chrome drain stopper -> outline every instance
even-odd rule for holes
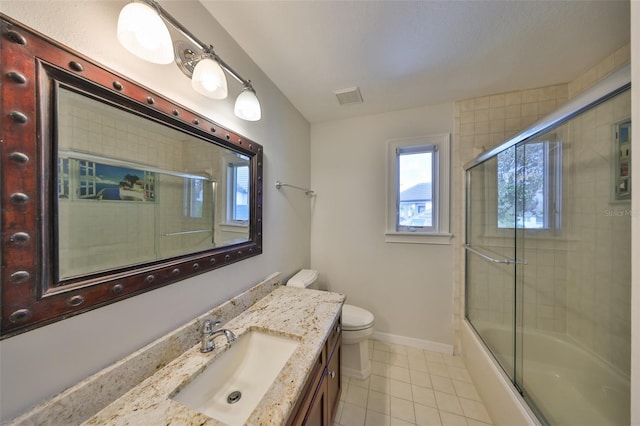
[[[237,402],[241,399],[241,392],[239,391],[234,391],[230,393],[227,398],[227,402],[230,404],[233,404]]]

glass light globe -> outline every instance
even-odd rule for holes
[[[226,76],[218,62],[210,58],[206,58],[199,61],[195,66],[192,77],[192,86],[194,90],[203,95],[213,99],[223,99],[227,97],[228,93]]]
[[[121,44],[129,51],[140,58],[153,63],[162,64],[168,64],[174,61],[173,45],[169,32],[158,12],[146,4],[133,2],[128,4],[121,10],[118,21],[117,28],[117,37]]]
[[[236,100],[234,110],[235,115],[240,118],[249,121],[257,121],[261,119],[261,107],[258,99],[254,91],[247,87],[239,94]]]

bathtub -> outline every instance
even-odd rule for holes
[[[625,425],[630,424],[630,380],[614,368],[574,343],[565,335],[533,330],[524,332],[521,354],[523,358],[521,386],[527,396],[543,412],[546,419],[551,425],[592,425],[596,426]],[[537,424],[531,410],[517,392],[504,373],[499,370],[500,379],[507,382],[503,397],[487,405],[496,405],[494,419],[497,424]],[[493,325],[479,324],[477,328],[500,362],[509,371],[513,371],[511,330]],[[473,379],[477,383],[474,373],[486,376],[488,367],[475,365],[482,359],[479,349],[493,360],[469,323],[465,321],[462,340],[465,359]],[[486,389],[487,396],[482,395],[482,386],[477,386],[484,400],[491,400],[499,393],[494,389]],[[513,407],[512,413],[503,413],[505,403],[525,405],[520,407]],[[491,415],[493,410],[487,407]],[[518,414],[523,417],[511,417]]]

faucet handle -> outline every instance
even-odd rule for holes
[[[202,330],[204,334],[210,334],[212,333],[221,326],[221,322],[217,320],[215,322],[210,319],[206,319],[203,325],[203,330]]]

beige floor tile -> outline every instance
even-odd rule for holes
[[[374,350],[379,350],[389,352],[390,350],[390,345],[384,342],[379,341],[375,340],[377,341],[374,341]]]
[[[386,414],[390,414],[390,395],[386,393],[383,393],[372,390],[370,390],[368,395],[367,410],[381,413]]]
[[[468,383],[456,380],[452,380],[456,393],[460,397],[471,399],[477,401],[481,401],[481,400],[477,391],[472,383]]]
[[[486,423],[482,422],[469,418],[465,418],[466,422],[467,422],[468,426],[491,426],[491,423]]]
[[[390,420],[390,426],[412,426],[416,424],[412,422],[409,422],[399,419],[391,417]]]
[[[407,352],[408,350],[406,346],[391,344],[389,346],[390,352],[396,354],[400,354],[407,355]]]
[[[388,393],[390,388],[390,378],[372,374],[369,379],[369,389],[374,390],[379,392]]]
[[[416,419],[416,424],[420,426],[438,426],[442,424],[438,410],[435,408],[418,404],[414,404],[414,407]]]
[[[361,387],[366,389],[369,388],[370,384],[370,378],[371,376],[367,377],[369,378],[363,379],[352,377],[349,380],[349,382],[350,386],[354,386]]]
[[[385,377],[390,377],[390,371],[389,371],[391,366],[389,364],[377,361],[371,361],[372,373],[373,374]]]
[[[432,407],[438,407],[435,399],[435,395],[433,389],[421,387],[420,386],[412,385],[412,391],[414,404],[415,403]]]
[[[369,356],[372,361],[372,375],[366,380],[345,377],[343,381],[343,389],[335,426],[403,426],[408,425],[459,426],[491,426],[491,420],[466,369],[462,357],[404,346],[369,340]]]
[[[340,424],[346,426],[364,426],[366,412],[365,408],[357,406],[347,403],[345,403],[340,417]]]
[[[430,375],[428,373],[410,370],[410,379],[412,384],[424,387],[433,388]]]
[[[409,383],[391,379],[390,384],[389,395],[393,396],[411,401],[413,401],[413,398],[411,384]]]
[[[390,426],[390,417],[389,415],[368,410],[366,413],[365,426]]]
[[[432,375],[436,375],[444,377],[449,377],[449,371],[445,363],[433,362],[428,361],[427,364],[429,372]]]
[[[409,383],[411,382],[409,373],[409,369],[403,367],[393,366],[388,366],[389,378]]]
[[[473,383],[472,382],[471,378],[465,368],[447,366],[448,371],[449,375],[450,378],[458,380],[469,383]]]
[[[458,398],[463,411],[465,417],[472,418],[472,419],[487,423],[491,423],[491,419],[488,414],[483,404],[480,402],[464,398]]]
[[[353,404],[362,407],[367,407],[368,392],[369,392],[367,388],[363,388],[356,386],[352,386],[351,383],[346,393],[345,403]]]
[[[396,353],[391,352],[389,358],[389,364],[406,368],[409,368],[409,362],[408,358],[406,354],[402,354]]]
[[[452,382],[450,378],[438,376],[431,376],[432,386],[434,390],[451,394],[456,395],[456,393]]]
[[[466,419],[462,416],[455,414],[447,412],[441,411],[440,413],[442,424],[444,426],[468,426]]]
[[[413,402],[405,400],[400,398],[394,397],[390,397],[391,407],[391,417],[403,420],[411,423],[415,423],[415,416]]]
[[[386,351],[374,349],[372,357],[372,360],[378,361],[386,363],[389,363],[391,353],[388,351]]]
[[[343,401],[346,399],[346,395],[348,390],[349,384],[348,380],[345,380],[346,376],[342,376],[342,388],[341,393],[340,400]]]
[[[463,416],[464,414],[458,398],[457,396],[441,392],[436,391],[435,395],[438,408],[441,411],[445,411]]]

